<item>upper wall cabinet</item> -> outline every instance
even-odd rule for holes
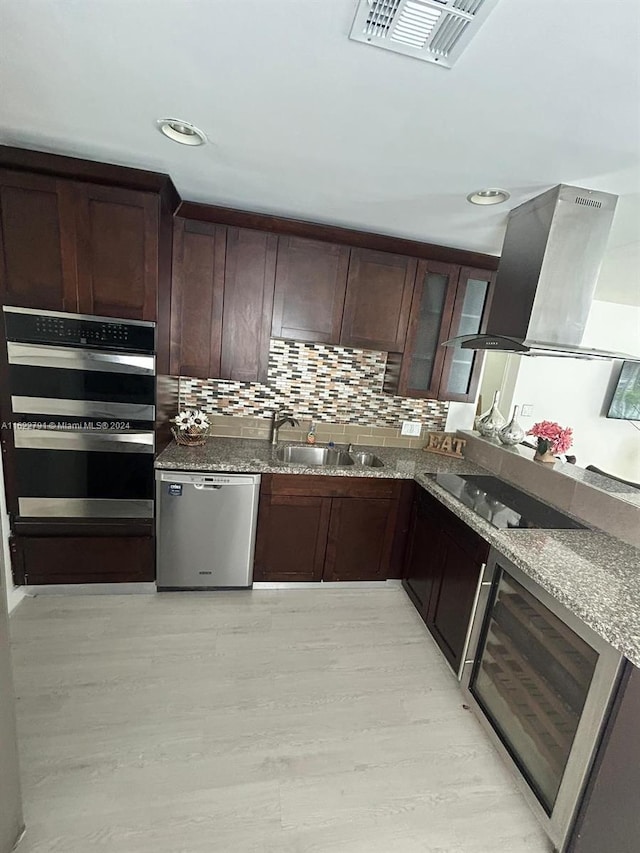
[[[279,236],[278,241],[274,305],[271,333],[272,337],[289,338],[295,340],[325,343],[339,343],[349,262],[349,247],[291,236]]]
[[[221,367],[221,377],[234,381],[265,382],[267,377],[269,345],[273,306],[276,258],[277,237],[270,233],[241,228],[228,228],[227,233],[222,334]]]
[[[149,193],[78,183],[73,185],[76,226],[76,249],[78,284],[78,304],[80,313],[156,321],[157,314],[156,303],[158,280],[159,205],[157,197]]]
[[[170,371],[171,375],[181,375],[205,379],[220,376],[226,237],[226,228],[220,225],[176,218],[174,224],[173,269],[171,299],[171,338]]]
[[[345,304],[340,341],[341,345],[391,352],[402,352],[404,348],[417,264],[416,259],[400,255],[364,249],[352,249],[350,259]]]
[[[442,343],[448,338],[480,331],[488,303],[489,289],[493,277],[490,272],[430,261],[419,261],[405,350],[403,356],[389,356],[385,381],[385,391],[403,396],[467,402],[472,402],[475,398],[483,360],[482,352],[443,347]]]
[[[72,259],[73,251],[68,239],[74,229],[74,217],[69,195],[64,196],[61,182],[51,177],[0,170],[0,298],[4,304],[63,311],[77,311],[77,279]]]
[[[0,170],[0,297],[4,303],[39,309],[59,310],[133,319],[156,320],[158,279],[159,231],[159,198],[156,194],[95,185],[35,174]]]
[[[277,237],[266,232],[230,227],[176,217],[174,228],[171,318],[171,374],[200,378],[220,378],[229,380],[258,382],[266,380],[273,307]]]

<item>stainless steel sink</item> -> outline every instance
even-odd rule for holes
[[[311,446],[285,446],[279,448],[276,452],[277,459],[283,462],[293,464],[298,464],[310,466],[346,466],[353,465],[354,461],[346,451],[337,450],[333,448],[326,448]]]
[[[384,463],[376,456],[373,453],[364,451],[352,451],[350,454],[355,463],[368,467],[383,467]]]

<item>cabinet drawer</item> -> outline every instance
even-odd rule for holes
[[[61,536],[36,536],[32,537],[15,537],[10,541],[15,581],[19,584],[52,584],[153,581],[155,577],[154,538],[150,537]]]
[[[337,497],[370,498],[394,498],[400,495],[402,481],[390,479],[288,474],[263,475],[261,490],[263,494],[302,496]]]

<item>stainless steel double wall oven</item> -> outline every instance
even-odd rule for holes
[[[15,487],[19,520],[90,519],[152,519],[155,400],[155,323],[113,319],[9,307],[4,307],[11,413],[11,423],[2,426],[13,430]]]

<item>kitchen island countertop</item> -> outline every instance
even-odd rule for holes
[[[205,446],[197,448],[182,447],[172,443],[158,457],[155,467],[167,470],[217,471],[411,479],[432,494],[508,559],[512,561],[548,592],[623,654],[636,666],[640,666],[640,551],[602,532],[593,530],[504,530],[496,528],[439,485],[428,475],[437,473],[486,474],[492,473],[468,460],[451,458],[420,450],[384,447],[357,447],[375,453],[383,463],[382,468],[368,468],[358,465],[323,467],[285,464],[275,459],[275,449],[264,440],[225,438],[210,438]]]

